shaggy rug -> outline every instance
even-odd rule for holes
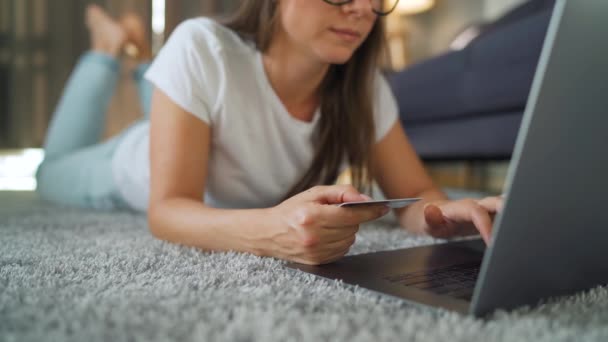
[[[0,193],[0,341],[265,341],[522,341],[608,341],[608,290],[601,287],[573,296],[556,300],[535,308],[522,308],[513,312],[498,312],[484,321],[438,309],[419,307],[363,289],[284,269],[280,260],[236,253],[209,253],[156,240],[148,232],[145,217],[127,212],[99,212],[58,207],[42,202],[32,193]],[[438,242],[433,239],[408,235],[389,219],[377,221],[362,228],[350,254],[407,247]]]

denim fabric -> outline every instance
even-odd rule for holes
[[[135,70],[133,74],[133,78],[137,83],[137,85],[141,107],[143,111],[145,119],[149,119],[149,116],[151,108],[151,100],[153,91],[153,87],[151,83],[144,79],[144,75],[150,66],[150,63],[146,63],[144,64],[140,64]]]
[[[45,199],[62,204],[80,207],[107,210],[129,208],[117,191],[112,174],[112,158],[115,150],[128,129],[116,136],[104,142],[99,142],[103,133],[106,112],[119,78],[120,65],[115,58],[99,53],[90,52],[83,55],[72,73],[51,121],[44,146],[45,158],[37,172],[37,192]],[[138,86],[141,104],[147,118],[149,114],[152,86],[142,78],[148,64],[141,64],[133,74]]]

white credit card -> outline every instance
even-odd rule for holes
[[[394,209],[397,208],[401,208],[421,200],[421,198],[404,198],[402,199],[378,200],[367,201],[353,202],[347,202],[337,205],[340,207],[350,207],[354,208],[358,207],[373,206],[383,205]]]

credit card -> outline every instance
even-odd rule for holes
[[[387,206],[394,209],[401,208],[421,200],[421,198],[403,198],[401,199],[379,200],[364,201],[356,202],[347,202],[337,205],[340,207],[353,207],[376,206],[380,205]]]

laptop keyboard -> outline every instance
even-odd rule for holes
[[[479,261],[475,263],[470,263],[453,265],[445,267],[422,271],[388,276],[383,278],[394,283],[398,283],[408,287],[412,287],[432,292],[437,294],[449,296],[470,301],[472,297],[475,285],[481,265]]]

